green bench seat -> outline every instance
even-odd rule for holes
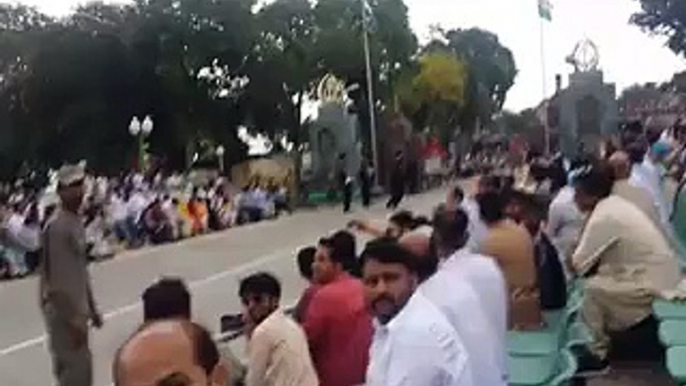
[[[673,379],[682,384],[686,384],[686,347],[682,346],[677,347],[672,347],[667,350],[666,357],[666,367]]]
[[[511,386],[535,386],[544,385],[554,377],[559,355],[557,351],[543,356],[517,356],[509,355],[507,361],[509,380],[508,384]]]
[[[540,330],[528,331],[509,331],[507,338],[507,349],[509,354],[524,356],[544,356],[559,350],[566,335],[566,327],[568,315],[566,310],[544,312],[544,319],[546,323],[546,327]]]
[[[568,386],[577,371],[577,363],[575,358],[569,350],[561,350],[545,356],[508,356],[508,364],[509,379],[508,384],[511,386]]]
[[[665,320],[660,324],[659,331],[659,336],[660,340],[665,347],[686,346],[686,320]]]
[[[680,301],[669,301],[662,299],[656,299],[653,303],[653,310],[656,318],[662,321],[667,320],[686,320],[686,302]]]

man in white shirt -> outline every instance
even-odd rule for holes
[[[126,203],[119,193],[115,192],[111,196],[108,208],[108,215],[109,219],[113,225],[115,233],[119,239],[128,243],[133,243],[134,239],[134,230],[131,229],[128,220],[127,222],[128,214],[128,208]]]
[[[664,191],[662,187],[662,178],[656,166],[647,154],[647,148],[643,142],[638,141],[627,146],[627,151],[633,164],[629,181],[630,184],[638,187],[643,188],[649,192],[657,208],[661,223],[664,224],[669,224],[669,209],[664,195]]]
[[[481,217],[478,203],[475,197],[481,194],[498,191],[500,188],[500,183],[498,178],[493,176],[481,176],[478,181],[477,190],[477,194],[473,197],[463,199],[460,206],[468,216],[469,220],[469,226],[468,230],[469,234],[469,238],[466,246],[472,251],[476,251],[479,249],[480,243],[488,233],[488,227]]]
[[[446,316],[463,340],[472,364],[474,383],[480,385],[507,385],[506,352],[507,311],[506,284],[503,276],[493,259],[470,252],[465,246],[469,237],[467,232],[469,219],[464,211],[458,209],[454,211],[438,209],[433,217],[434,233],[433,238],[435,249],[444,260],[438,272],[419,288]]]
[[[372,313],[376,316],[374,337],[372,344],[366,382],[367,386],[466,386],[477,385],[472,379],[471,363],[460,337],[440,310],[418,290],[419,280],[416,265],[418,258],[391,239],[380,239],[368,244],[362,256],[363,276],[367,297]]]
[[[280,283],[272,275],[265,273],[260,273],[249,276],[240,282],[239,295],[243,304],[243,318],[246,322],[248,335],[248,366],[245,384],[249,386],[318,386],[319,384],[311,357],[305,332],[294,320],[287,316],[279,308],[281,289]]]
[[[548,215],[548,220],[546,226],[546,232],[557,249],[559,258],[561,259],[564,267],[566,267],[565,261],[571,256],[584,224],[584,217],[574,202],[574,188],[571,186],[564,186],[558,193],[549,206]],[[569,273],[565,271],[569,279]]]

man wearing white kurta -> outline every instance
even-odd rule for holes
[[[493,259],[470,252],[465,246],[468,235],[468,217],[463,210],[439,210],[434,214],[433,222],[435,230],[433,240],[441,256],[446,258],[437,272],[420,286],[420,291],[443,312],[463,340],[472,365],[473,382],[478,385],[507,385],[506,350],[507,313],[506,284],[503,276]]]
[[[662,183],[662,175],[650,156],[641,145],[635,144],[628,149],[633,164],[629,181],[631,185],[645,189],[649,192],[657,209],[662,224],[669,224],[669,215],[670,211],[666,200]]]
[[[416,269],[416,257],[389,238],[369,243],[362,256],[363,276],[368,301],[371,309],[376,318],[375,331],[371,348],[366,382],[366,386],[468,386],[477,385],[472,379],[472,371],[470,361],[460,337],[440,310],[416,289],[418,285],[418,273]]]
[[[668,242],[657,226],[636,206],[621,198],[611,194],[613,183],[609,171],[596,168],[580,176],[576,182],[576,201],[582,211],[591,213],[583,232],[578,246],[572,258],[572,264],[576,273],[587,278],[582,311],[583,318],[592,332],[593,340],[589,347],[591,356],[581,363],[582,370],[593,372],[607,369],[606,359],[611,343],[607,332],[627,330],[648,318],[652,312],[651,304],[655,296],[662,291],[675,288],[680,280],[678,263]]]

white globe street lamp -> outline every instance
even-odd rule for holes
[[[131,121],[129,127],[129,132],[132,136],[136,137],[140,134],[142,127],[141,129],[141,124],[138,118],[134,116]]]
[[[153,130],[154,126],[152,119],[149,115],[144,118],[143,123],[135,116],[133,117],[129,126],[129,133],[136,138],[137,148],[137,166],[140,172],[144,169],[146,154],[146,149],[145,138],[149,136]]]
[[[147,136],[153,131],[154,125],[151,117],[149,115],[145,117],[141,126],[142,130],[142,133],[146,136]]]

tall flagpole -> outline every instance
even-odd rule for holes
[[[368,32],[368,19],[367,0],[361,0],[362,7],[363,29],[362,33],[363,37],[366,72],[368,106],[370,118],[369,120],[370,126],[370,132],[373,162],[375,172],[374,177],[376,181],[378,179],[379,171],[379,161],[377,143],[377,129],[375,111],[373,84],[373,76],[372,72],[370,48]]]
[[[540,53],[541,61],[542,83],[543,118],[544,129],[545,153],[546,156],[550,155],[551,146],[550,129],[548,123],[548,108],[546,103],[547,93],[547,78],[545,54],[545,21],[543,17],[539,17],[540,23]]]

